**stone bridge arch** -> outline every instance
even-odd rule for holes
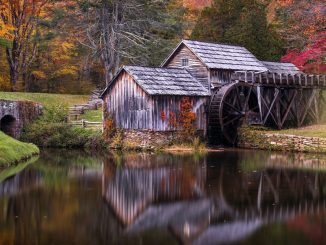
[[[42,112],[42,105],[31,101],[19,101],[1,100],[0,98],[0,130],[10,136],[14,138],[19,139],[21,134],[22,129],[26,123],[30,122],[36,119]]]
[[[15,117],[11,115],[4,115],[0,120],[0,130],[6,134],[12,137],[16,137],[17,125],[17,121]]]

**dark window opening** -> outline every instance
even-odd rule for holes
[[[12,137],[15,137],[16,135],[16,120],[13,116],[9,115],[5,115],[0,121],[0,130],[6,134]]]
[[[189,62],[188,58],[183,58],[182,61],[182,65],[183,67],[187,67],[189,64]]]

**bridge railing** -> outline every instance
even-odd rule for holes
[[[293,74],[283,73],[276,73],[264,72],[260,73],[249,71],[236,71],[232,76],[232,80],[235,81],[265,85],[277,86],[290,87],[304,87],[319,88],[326,89],[326,75],[316,75],[300,73]]]

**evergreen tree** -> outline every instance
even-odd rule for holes
[[[198,40],[219,42],[244,46],[254,54],[261,60],[278,60],[284,53],[282,40],[278,36],[273,26],[269,25],[267,21],[266,5],[256,0],[214,0],[212,6],[204,9],[192,33],[192,38]]]

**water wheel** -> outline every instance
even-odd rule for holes
[[[238,137],[238,129],[244,122],[248,122],[250,117],[253,118],[259,116],[259,108],[255,88],[250,84],[238,82],[226,85],[215,91],[211,99],[209,114],[209,136],[211,143],[226,143],[232,145],[236,145]]]

